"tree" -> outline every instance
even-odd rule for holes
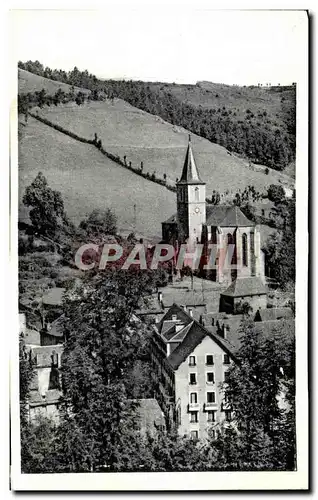
[[[241,344],[237,354],[239,362],[229,367],[227,381],[224,385],[225,401],[232,407],[233,417],[232,426],[222,428],[216,445],[219,455],[218,460],[222,460],[230,468],[244,470],[267,469],[273,470],[278,469],[282,470],[292,468],[290,457],[286,453],[284,424],[288,411],[281,408],[279,404],[279,397],[282,391],[282,384],[291,379],[293,371],[291,356],[292,342],[288,345],[285,338],[281,337],[280,327],[276,327],[276,331],[272,331],[271,338],[265,337],[258,330],[254,323],[249,320],[244,320],[240,326]],[[294,419],[291,425],[295,427]]]
[[[134,413],[135,408],[131,401],[130,387],[132,374],[136,374],[137,361],[143,361],[147,329],[133,315],[134,310],[141,305],[142,298],[153,290],[154,284],[152,272],[131,270],[124,271],[113,268],[92,277],[88,276],[83,285],[75,294],[70,290],[69,300],[65,300],[64,315],[65,346],[62,358],[62,381],[64,404],[64,418],[69,419],[84,439],[82,443],[87,458],[88,470],[97,470],[101,467],[107,467],[107,470],[120,470],[123,466],[123,457],[130,456],[138,445]],[[138,379],[143,376],[139,371]]]
[[[47,179],[40,171],[37,176],[31,184],[31,185],[27,187],[23,198],[24,205],[31,208],[29,215],[34,229],[39,234],[53,238],[58,238],[59,234],[62,230],[72,231],[72,227],[66,215],[64,208],[64,203],[60,192],[52,189],[48,185]]]
[[[269,200],[274,202],[275,204],[280,202],[285,199],[285,192],[282,186],[281,185],[277,185],[271,184],[268,189],[268,198]]]
[[[117,218],[115,214],[111,209],[102,210],[94,209],[89,215],[89,216],[80,223],[80,228],[84,230],[88,237],[98,238],[102,238],[106,235],[116,235],[117,231]]]

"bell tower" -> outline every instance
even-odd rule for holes
[[[201,179],[197,168],[192,149],[191,137],[189,134],[189,141],[181,177],[177,184],[177,207],[178,229],[178,240],[182,243],[189,239],[192,243],[200,243],[202,234],[202,226],[206,221],[206,185]]]

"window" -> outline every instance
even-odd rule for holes
[[[196,404],[197,402],[197,393],[193,392],[194,393],[190,393],[190,404]]]
[[[206,358],[206,365],[213,365],[214,363],[213,359],[213,355],[207,355]]]
[[[198,421],[198,411],[193,411],[191,412],[190,413],[190,422],[193,423],[197,423]]]
[[[231,420],[231,411],[229,410],[225,410],[225,420],[228,422],[232,421]]]
[[[215,392],[207,392],[207,403],[215,403]]]
[[[191,439],[194,440],[198,440],[198,431],[191,431]]]
[[[247,236],[245,232],[242,236],[242,254],[243,266],[247,267],[248,265],[248,249]]]
[[[224,354],[223,361],[224,364],[230,364],[230,358],[228,354]]]
[[[265,210],[263,209],[261,210],[262,216],[265,216]]]
[[[195,189],[195,201],[199,201],[199,189],[197,186]]]
[[[208,411],[207,414],[207,421],[210,422],[215,422],[215,415],[216,411]]]
[[[209,372],[205,375],[207,375],[207,383],[210,384],[214,383],[214,372]]]
[[[190,385],[195,385],[197,383],[196,380],[196,374],[194,373],[190,373]]]
[[[210,433],[211,438],[214,439],[215,439],[215,430],[211,430]]]
[[[224,382],[227,383],[229,379],[229,374],[230,373],[226,372],[224,374]]]
[[[190,356],[189,359],[189,366],[195,366],[196,364],[196,357],[194,356]]]
[[[233,244],[233,238],[232,234],[228,233],[227,236],[227,243],[228,245]]]

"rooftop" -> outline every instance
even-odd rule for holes
[[[194,157],[192,149],[191,140],[191,136],[189,136],[189,141],[185,159],[182,174],[178,184],[205,184],[201,179],[199,173]]]
[[[267,294],[267,290],[265,286],[259,277],[253,276],[255,277],[238,278],[232,282],[228,288],[225,291],[221,292],[221,296],[238,297],[250,296],[255,295],[262,295]]]
[[[223,205],[210,205],[206,204],[206,225],[216,227],[216,226],[223,227],[253,227],[255,224],[246,217],[239,207],[235,206]]]
[[[63,295],[65,291],[65,288],[63,288],[55,287],[48,290],[44,295],[42,299],[43,304],[51,306],[61,306],[63,301]]]

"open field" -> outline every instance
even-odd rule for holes
[[[40,91],[44,88],[47,94],[51,95],[56,93],[59,88],[65,92],[70,92],[71,86],[67,84],[42,77],[21,69],[19,67],[18,72],[18,84],[19,94]],[[82,88],[74,87],[75,91],[81,91],[86,94],[90,94],[90,91]]]
[[[160,118],[138,109],[119,99],[115,99],[113,105],[109,101],[86,103],[82,106],[71,104],[37,110],[39,114],[75,133],[86,138],[93,138],[95,131],[102,142],[103,146],[107,151],[119,155],[122,159],[126,154],[127,162],[131,161],[134,166],[139,166],[142,160],[144,167],[144,171],[151,173],[155,171],[157,176],[162,177],[165,173],[169,183],[174,183],[181,174],[188,138],[188,131],[180,127],[167,123]],[[268,175],[265,174],[265,167],[253,165],[249,167],[248,162],[239,158],[222,147],[198,136],[192,135],[194,153],[202,178],[207,182],[207,196],[211,195],[214,189],[224,194],[227,190],[234,193],[239,189],[243,190],[247,185],[252,184],[258,191],[265,192],[270,184],[281,182],[287,185],[292,185],[292,178],[271,169]]]
[[[139,236],[152,237],[161,237],[161,222],[170,216],[176,209],[175,195],[163,187],[144,179],[111,161],[100,153],[94,146],[83,144],[30,117],[27,124],[19,122],[19,198],[20,202],[19,211],[20,220],[28,221],[28,210],[22,203],[22,199],[26,186],[30,184],[40,170],[47,177],[50,187],[61,191],[68,215],[74,223],[78,223],[91,211],[96,208],[102,209],[109,207],[113,209],[117,215],[120,232],[131,232],[136,222],[136,231]],[[136,204],[136,221],[134,216],[134,204]]]

